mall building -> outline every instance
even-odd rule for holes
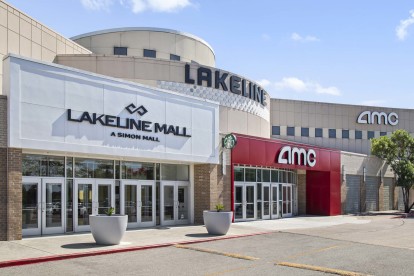
[[[257,83],[247,77],[216,68],[213,48],[205,41],[193,35],[169,29],[149,28],[119,28],[88,33],[68,39],[51,30],[34,19],[2,1],[0,7],[0,137],[0,240],[16,240],[27,236],[89,231],[89,214],[102,214],[111,207],[115,207],[117,213],[128,214],[128,228],[133,228],[203,223],[202,212],[220,203],[234,212],[234,221],[277,219],[298,215],[335,215],[396,209],[402,204],[393,174],[381,160],[370,155],[370,138],[388,135],[400,127],[414,133],[414,110],[334,104],[274,99]]]

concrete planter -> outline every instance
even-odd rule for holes
[[[115,245],[119,244],[125,232],[127,227],[128,217],[127,215],[114,215],[110,216],[104,215],[89,215],[90,222],[90,226],[92,234],[97,244],[108,245]]]
[[[226,212],[220,211],[222,212],[212,211],[203,211],[203,213],[204,223],[206,227],[209,234],[216,235],[225,235],[228,231],[232,222],[232,220],[233,212]]]

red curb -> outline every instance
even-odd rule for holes
[[[85,252],[68,254],[55,255],[51,256],[46,256],[34,258],[28,258],[24,259],[12,260],[0,262],[0,268],[26,265],[47,262],[57,261],[94,256],[112,254],[120,253],[143,250],[159,248],[171,246],[176,245],[180,245],[200,243],[218,240],[223,240],[239,238],[274,233],[274,231],[270,231],[268,232],[261,232],[249,234],[235,235],[232,236],[214,237],[197,240],[193,240],[178,242],[174,242],[141,246],[138,246],[123,248]]]

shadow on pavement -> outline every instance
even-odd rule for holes
[[[73,243],[71,244],[66,244],[61,246],[62,248],[69,249],[83,249],[98,248],[107,247],[111,245],[99,245],[95,243]]]
[[[202,238],[211,237],[218,236],[216,235],[212,235],[205,233],[198,233],[194,234],[186,234],[185,236],[197,238]]]

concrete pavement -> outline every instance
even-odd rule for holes
[[[128,230],[121,244],[114,246],[102,246],[96,245],[90,233],[26,238],[20,241],[0,242],[0,265],[6,266],[18,260],[22,261],[28,259],[55,258],[59,260],[59,256],[68,256],[72,258],[89,256],[119,252],[123,252],[167,246],[175,244],[197,243],[207,241],[233,238],[275,232],[288,232],[305,235],[332,238],[381,245],[385,244],[392,247],[414,249],[412,233],[414,229],[414,219],[408,219],[396,218],[396,214],[389,214],[382,215],[364,216],[307,217],[298,217],[274,220],[233,223],[227,236],[211,236],[207,234],[204,226],[190,226],[162,227],[134,230]]]

